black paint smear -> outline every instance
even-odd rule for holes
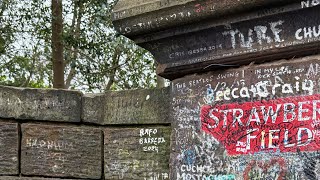
[[[306,176],[309,180],[316,180],[317,178],[315,171],[315,167],[317,163],[316,161],[310,158],[307,158],[304,160],[304,164],[303,171]]]

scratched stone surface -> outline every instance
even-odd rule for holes
[[[105,128],[104,141],[105,179],[109,180],[113,179],[136,180],[140,180],[144,179],[148,180],[161,179],[165,180],[169,178],[169,170],[170,142],[171,128],[164,126],[148,126],[150,127],[132,128]]]
[[[51,121],[78,122],[80,122],[81,106],[81,93],[74,91],[59,90],[49,89],[42,89],[20,88],[0,86],[0,117],[5,118],[11,118],[23,120],[24,119],[32,120]]]
[[[185,25],[179,25],[178,21],[187,18],[189,13],[207,13],[212,14],[210,0],[199,2],[196,1],[185,4],[181,3],[183,7],[193,3],[197,3],[191,10],[180,7],[180,11],[176,11],[171,14],[167,14],[166,8],[155,11],[152,21],[142,19],[151,15],[153,13],[146,13],[134,17],[140,22],[134,22],[133,17],[125,18],[128,22],[121,22],[125,20],[114,21],[115,25],[124,26],[117,28],[119,32],[134,40],[137,44],[150,51],[154,56],[158,63],[157,68],[157,74],[164,77],[172,80],[188,74],[197,73],[201,73],[227,66],[232,66],[237,67],[241,65],[249,64],[253,61],[260,62],[270,61],[283,58],[290,58],[298,56],[309,55],[319,51],[320,31],[320,20],[318,13],[320,10],[320,0],[289,1],[289,4],[285,3],[281,3],[276,6],[267,6],[262,9],[254,7],[255,11],[240,14],[230,15],[230,13],[218,19],[195,15],[196,21],[192,21]],[[242,4],[251,3],[255,5],[260,4],[256,1],[213,1],[214,7],[223,6],[227,6],[227,3],[238,5]],[[140,34],[132,35],[129,32],[140,29],[147,31]],[[159,29],[160,25],[168,22],[173,23],[174,27],[166,27],[163,24],[163,29]],[[149,27],[157,30],[148,30]],[[219,9],[223,12],[223,8],[215,8]],[[234,6],[230,5],[231,10]]]
[[[266,1],[262,0],[243,0],[239,1],[229,0],[221,0],[219,1],[211,0],[142,0],[134,1],[120,0],[114,8],[112,15],[114,26],[119,32],[125,35],[130,36],[147,33],[154,31],[159,31],[166,28],[191,23],[208,18],[218,18],[224,15],[236,14],[245,11],[250,11],[254,9],[272,6],[277,6],[294,2],[298,2],[300,0],[270,0]]]
[[[0,121],[0,153],[1,151],[0,158],[0,175],[15,175],[19,173],[19,160],[18,156],[19,152],[19,143],[18,128],[18,124],[16,123],[12,123]]]
[[[162,89],[152,89],[138,90],[118,91],[114,92],[110,91],[105,93],[104,96],[99,95],[95,96],[84,96],[83,101],[83,111],[82,113],[83,121],[92,123],[105,125],[108,124],[161,124],[170,123],[169,112],[169,88],[164,88]]]
[[[82,106],[81,117],[84,122],[94,123],[98,124],[102,122],[104,118],[104,113],[105,97],[103,93],[99,94],[95,94],[97,93],[93,94],[84,94],[82,98]]]
[[[102,131],[98,129],[85,127],[62,126],[54,125],[23,124],[22,129],[21,158],[21,173],[24,175],[41,176],[60,177],[77,178],[100,179],[102,174]]]
[[[22,177],[6,176],[0,176],[0,180],[62,180],[64,179],[56,178],[48,178],[32,177]],[[70,180],[81,180],[79,179],[67,179]]]
[[[235,179],[239,180],[260,179],[288,179],[292,180],[309,179],[320,179],[320,127],[320,55],[296,59],[279,61],[262,65],[252,65],[234,69],[221,70],[199,75],[192,75],[172,81],[172,95],[171,99],[173,116],[171,167],[171,179],[183,180],[188,179]]]

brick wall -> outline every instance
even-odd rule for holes
[[[144,179],[148,180],[159,179],[169,179],[170,136],[171,132],[169,114],[169,89],[137,90],[117,92],[109,92],[102,94],[85,94],[75,91],[44,89],[29,89],[0,86],[0,179],[24,180],[33,179],[122,179]]]
[[[319,83],[320,63],[320,55],[277,61],[260,65],[252,65],[188,76],[173,81],[170,88],[151,90],[141,90],[117,92],[108,92],[104,94],[82,94],[75,91],[26,89],[0,87],[0,160],[0,179],[97,179],[152,180],[227,179],[319,179],[319,147],[320,87]]]

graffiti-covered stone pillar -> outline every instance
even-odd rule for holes
[[[172,137],[171,146],[170,175],[171,179],[193,180],[234,179],[320,179],[319,153],[320,143],[320,55],[316,55],[320,48],[320,0],[268,0],[247,0],[241,1],[223,0],[219,1],[211,0],[140,0],[132,1],[120,0],[114,9],[113,21],[117,30],[151,52],[157,61],[157,73],[162,76],[171,80]]]

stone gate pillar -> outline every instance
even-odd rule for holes
[[[320,147],[320,66],[318,53],[320,48],[320,0],[314,0],[245,0],[241,1],[227,0],[120,0],[113,10],[113,22],[119,33],[133,40],[139,45],[151,52],[157,62],[157,74],[166,78],[172,80],[171,90],[172,128],[170,175],[171,179],[295,179],[320,179],[319,153]]]

